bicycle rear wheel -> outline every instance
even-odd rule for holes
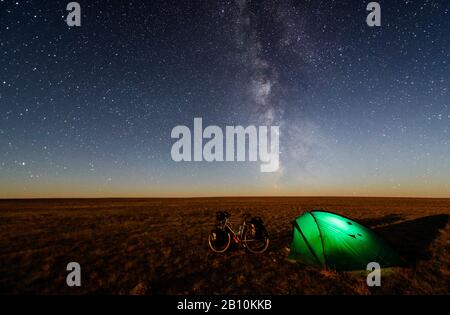
[[[269,245],[269,237],[267,232],[263,226],[259,227],[254,224],[249,224],[246,228],[244,235],[243,243],[244,243],[246,248],[251,252],[256,254],[260,254],[266,251]]]

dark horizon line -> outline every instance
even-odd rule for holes
[[[182,197],[40,197],[18,198],[0,198],[0,201],[4,201],[47,200],[111,200],[140,199],[219,199],[240,198],[244,199],[255,198],[268,198],[272,199],[279,198],[279,199],[286,198],[349,198],[372,199],[388,199],[386,198],[395,199],[450,199],[450,197],[429,197],[419,196],[415,197],[407,196],[353,196],[345,195],[339,196],[335,195],[325,196],[327,195],[319,196],[313,196],[315,195],[307,196],[275,196],[248,195],[244,196],[204,196]]]

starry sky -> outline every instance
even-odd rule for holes
[[[450,5],[447,0],[418,1],[414,0],[381,1],[382,27],[368,27],[366,23],[368,1],[222,0],[78,1],[81,7],[81,27],[69,27],[66,23],[68,1],[46,1],[0,0],[0,198],[63,197],[116,197],[274,195],[323,196],[385,196],[450,197]],[[273,173],[260,173],[260,163],[250,162],[174,162],[171,157],[171,130],[178,125],[193,127],[194,117],[203,117],[203,125],[280,125],[280,169]]]

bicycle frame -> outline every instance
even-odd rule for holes
[[[246,220],[244,219],[242,223],[239,225],[240,229],[240,232],[236,233],[236,232],[233,228],[232,224],[230,223],[229,218],[226,218],[221,228],[225,231],[227,229],[231,232],[235,241],[241,243],[242,241],[242,237],[245,230],[246,224]]]

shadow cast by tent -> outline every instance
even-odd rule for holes
[[[413,265],[419,260],[425,260],[430,258],[431,254],[429,248],[434,239],[438,236],[439,230],[445,227],[449,220],[449,216],[444,214],[439,215],[434,215],[420,218],[374,229],[374,231],[392,245],[392,246],[404,260],[406,265]]]
[[[390,224],[403,220],[403,216],[399,214],[390,214],[382,217],[368,218],[359,220],[360,223],[370,228],[374,228],[377,226],[383,225]]]

